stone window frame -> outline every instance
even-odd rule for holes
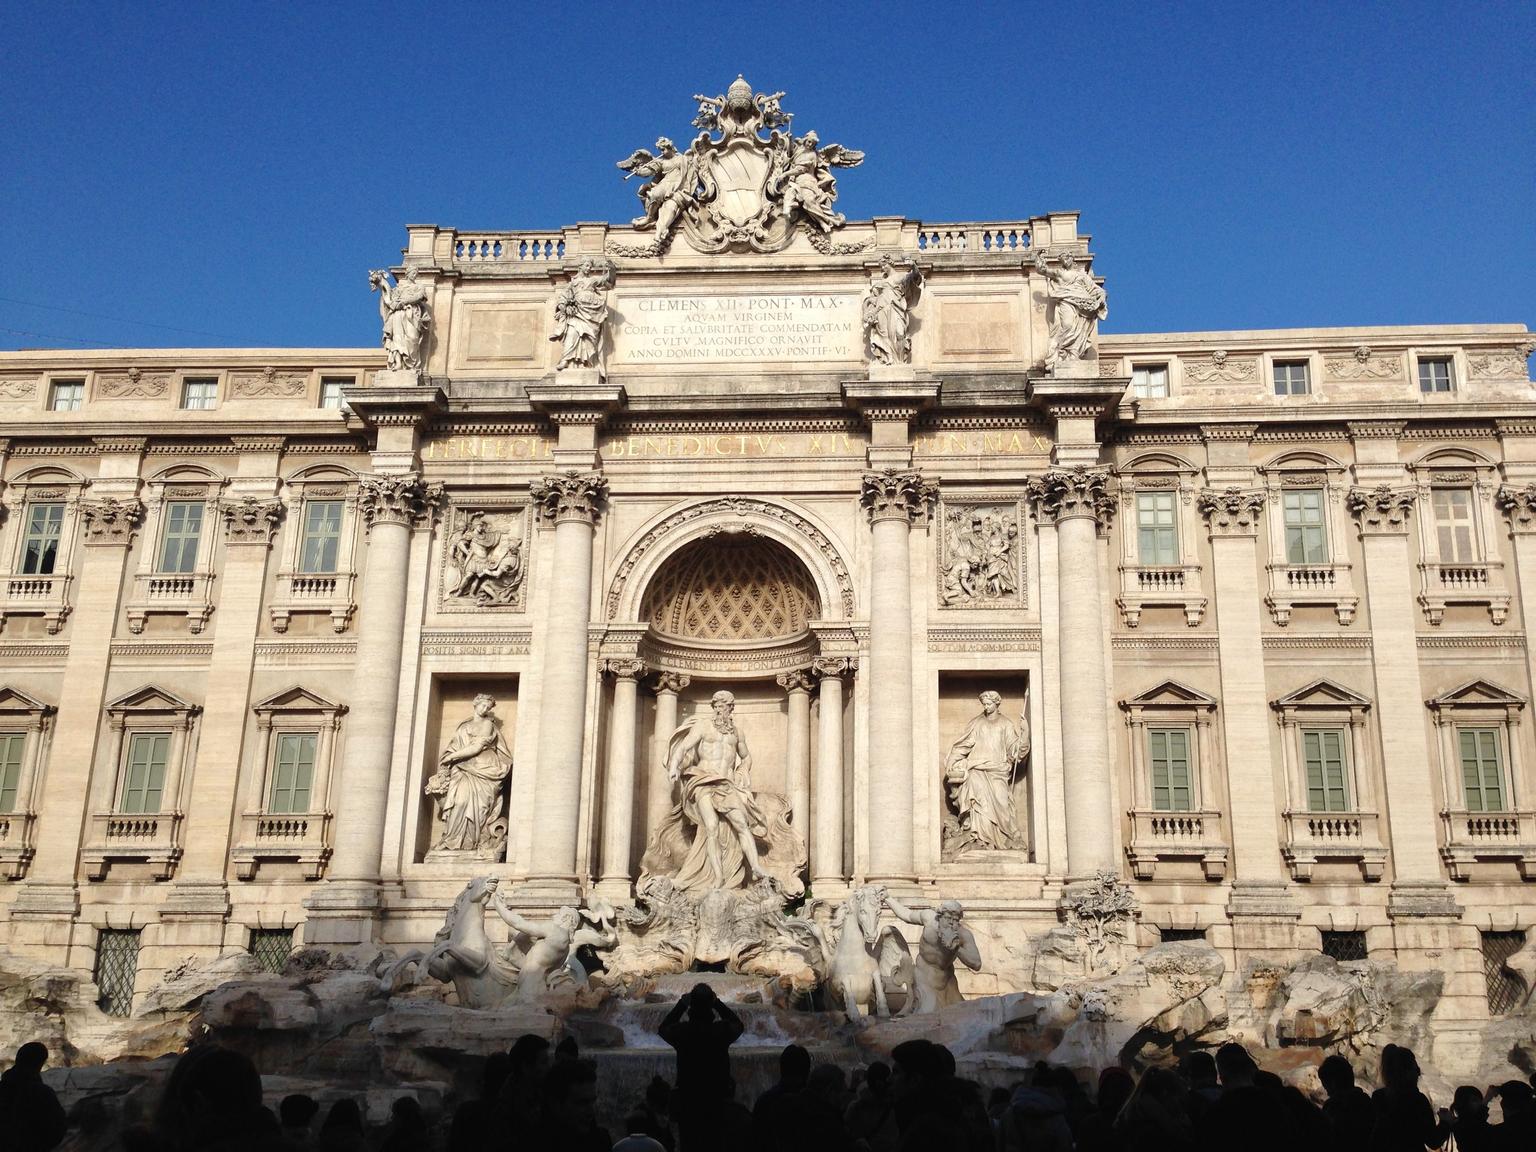
[[[284,479],[280,496],[286,512],[280,534],[280,560],[274,593],[268,611],[273,632],[286,633],[291,616],[304,613],[329,614],[334,633],[345,632],[356,609],[357,553],[361,521],[359,510],[359,476],[355,471],[335,463],[307,467]],[[343,507],[335,571],[331,573],[307,573],[300,570],[306,505],[313,500],[341,500]]]
[[[1132,803],[1128,813],[1132,829],[1125,851],[1133,873],[1139,880],[1154,880],[1158,864],[1164,860],[1197,859],[1207,880],[1220,881],[1226,876],[1229,852],[1220,809],[1215,802],[1226,773],[1213,723],[1218,702],[1214,697],[1170,678],[1143,692],[1119,702],[1129,734]],[[1149,735],[1150,729],[1184,728],[1190,731],[1192,804],[1188,811],[1166,811],[1153,809]]]
[[[104,709],[110,732],[105,761],[93,775],[91,816],[81,860],[91,881],[103,880],[109,867],[115,862],[146,862],[157,880],[169,880],[182,854],[181,833],[197,740],[198,718],[203,708],[153,684],[146,684],[111,701]],[[168,731],[171,736],[160,808],[157,813],[127,814],[119,810],[133,734]]]
[[[49,635],[59,634],[72,608],[70,591],[74,576],[73,568],[80,537],[80,503],[91,480],[61,466],[49,464],[30,469],[6,484],[0,499],[5,521],[0,526],[0,630],[11,615],[42,615]],[[51,574],[31,575],[22,574],[22,553],[29,505],[42,502],[61,502],[64,506],[57,557]]]
[[[175,374],[174,385],[174,398],[177,411],[203,413],[219,411],[228,400],[228,372],[215,369],[182,369]],[[209,407],[188,408],[187,403],[187,388],[190,382],[214,381],[214,403]]]
[[[1524,880],[1536,880],[1536,806],[1532,802],[1524,756],[1523,715],[1527,698],[1480,677],[1425,701],[1434,723],[1443,799],[1441,856],[1453,881],[1470,880],[1483,860],[1515,861]],[[1500,768],[1506,801],[1503,811],[1469,811],[1465,800],[1458,743],[1461,728],[1494,728],[1500,732]]]
[[[326,389],[328,384],[336,384],[344,386],[357,386],[359,376],[355,373],[332,373],[320,372],[317,386],[316,407],[322,410],[336,411],[344,414],[350,410],[346,403],[344,395],[338,394],[338,403],[333,406],[326,404]]]
[[[1409,365],[1409,380],[1414,394],[1421,403],[1443,403],[1456,401],[1462,393],[1469,378],[1468,366],[1464,349],[1459,346],[1417,346],[1406,349]],[[1450,364],[1450,390],[1438,392],[1423,392],[1420,383],[1419,368],[1421,361],[1445,360]]]
[[[90,374],[83,372],[78,373],[51,373],[46,376],[42,397],[43,407],[46,412],[70,412],[81,411],[90,398]],[[78,404],[71,408],[59,409],[54,406],[59,385],[79,385],[81,390]]]
[[[1336,460],[1318,453],[1290,451],[1257,468],[1268,498],[1268,528],[1269,557],[1265,565],[1268,587],[1264,602],[1278,626],[1287,626],[1295,606],[1331,606],[1340,625],[1349,625],[1355,619],[1360,597],[1355,593],[1349,549],[1350,518],[1342,502],[1350,487],[1348,468]],[[1283,502],[1284,490],[1297,488],[1321,488],[1329,557],[1325,563],[1291,564],[1287,558]]]
[[[300,685],[294,685],[268,696],[250,707],[256,718],[257,746],[253,769],[248,776],[239,830],[231,855],[239,880],[252,881],[263,862],[298,862],[307,881],[321,879],[332,852],[333,813],[329,798],[342,736],[342,719],[348,708]],[[302,813],[274,813],[269,808],[279,735],[314,733],[317,737],[309,810]]]
[[[185,615],[190,633],[201,634],[214,610],[215,554],[219,534],[220,498],[229,480],[199,466],[177,465],[164,470],[144,483],[145,516],[138,560],[125,610],[130,633],[142,634],[149,615]],[[205,507],[194,570],[189,573],[162,573],[158,570],[162,550],[166,506],[173,501],[201,501]]]
[[[1261,369],[1269,398],[1273,401],[1283,403],[1305,402],[1319,395],[1319,386],[1323,378],[1322,374],[1323,366],[1321,354],[1314,350],[1298,350],[1266,350],[1261,356]],[[1305,364],[1307,372],[1307,391],[1300,393],[1275,393],[1275,371],[1280,364]]]
[[[1127,388],[1126,398],[1132,401],[1168,399],[1175,395],[1174,382],[1174,358],[1153,359],[1140,357],[1130,357],[1127,364],[1127,374],[1129,381]],[[1163,371],[1165,392],[1160,396],[1139,394],[1136,390],[1135,375],[1137,371],[1155,370],[1161,368]]]
[[[1508,618],[1512,599],[1499,546],[1499,528],[1502,518],[1495,502],[1500,483],[1499,466],[1478,453],[1462,448],[1435,448],[1407,466],[1417,497],[1416,515],[1419,550],[1418,568],[1420,588],[1418,601],[1430,625],[1441,625],[1447,605],[1464,604],[1485,606],[1494,625],[1502,625]],[[1479,559],[1467,562],[1442,562],[1439,555],[1437,527],[1433,509],[1433,491],[1438,488],[1470,488],[1475,551]]]
[[[0,874],[13,881],[24,877],[35,852],[36,801],[42,793],[39,785],[51,742],[56,707],[9,685],[0,685],[0,734],[23,734],[23,750],[15,802],[9,812],[0,812]]]
[[[1285,806],[1282,815],[1286,832],[1281,851],[1294,879],[1308,882],[1318,861],[1356,860],[1366,881],[1381,879],[1388,851],[1381,839],[1381,818],[1376,783],[1377,764],[1368,715],[1373,705],[1367,697],[1327,677],[1313,680],[1270,702],[1280,729],[1285,785]],[[1347,788],[1352,803],[1350,810],[1314,812],[1308,806],[1303,733],[1320,729],[1343,729],[1349,734],[1345,744]]]
[[[1122,511],[1120,518],[1121,555],[1119,564],[1120,592],[1116,602],[1126,627],[1137,628],[1144,607],[1176,607],[1183,611],[1189,628],[1200,625],[1209,601],[1203,590],[1203,569],[1199,547],[1201,518],[1195,502],[1199,469],[1183,458],[1165,453],[1150,453],[1132,460],[1116,471]],[[1179,562],[1173,566],[1141,565],[1138,544],[1137,495],[1153,491],[1173,491],[1177,496],[1176,504]]]

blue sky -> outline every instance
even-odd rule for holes
[[[541,227],[633,215],[633,192],[613,163],[659,135],[688,136],[692,92],[721,92],[740,71],[760,90],[785,89],[796,127],[868,152],[865,164],[840,177],[841,208],[854,218],[893,213],[930,221],[1007,219],[1075,207],[1109,283],[1111,332],[1399,323],[1536,322],[1536,5],[1524,4],[798,4],[526,4],[0,3],[0,348],[206,345],[373,346],[379,334],[366,269],[397,260],[408,221],[476,228]]]

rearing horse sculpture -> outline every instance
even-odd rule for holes
[[[422,966],[438,981],[453,982],[460,1006],[472,1008],[493,1008],[502,1004],[515,989],[518,977],[517,969],[502,959],[485,931],[485,908],[495,895],[498,880],[490,877],[478,877],[468,882],[453,904]]]
[[[850,1021],[860,1019],[862,1006],[879,1017],[908,1009],[912,1005],[913,965],[910,949],[895,927],[881,928],[879,921],[886,893],[882,885],[866,885],[854,890],[832,915],[829,926],[836,936],[829,941],[829,934],[817,923],[808,919],[797,923],[813,936],[821,954],[819,960],[811,959],[830,1006],[841,1007]]]

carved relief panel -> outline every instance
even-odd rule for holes
[[[941,506],[937,592],[940,607],[961,609],[1022,607],[1026,602],[1021,509],[1018,501],[980,501],[972,503],[945,503]]]
[[[500,504],[481,501],[473,506],[455,505],[445,518],[439,581],[439,610],[446,612],[475,612],[490,610],[525,611],[531,518],[526,502]]]

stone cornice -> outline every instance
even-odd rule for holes
[[[1352,439],[1401,439],[1406,428],[1406,421],[1382,420],[1380,421],[1353,421],[1346,424]]]
[[[1101,526],[1107,526],[1113,515],[1115,502],[1109,491],[1109,473],[1107,469],[1089,469],[1083,465],[1068,469],[1054,469],[1026,481],[1026,498],[1036,506],[1037,513],[1042,519],[1057,523],[1074,518],[1091,518]]]
[[[347,392],[347,404],[355,415],[371,427],[413,427],[422,425],[446,409],[446,398],[441,389],[427,386],[405,387],[382,387],[375,386]]]
[[[1410,487],[1396,488],[1384,483],[1371,488],[1352,487],[1345,497],[1345,506],[1357,520],[1361,536],[1407,534],[1407,523],[1416,498],[1416,490]]]
[[[530,497],[542,518],[557,524],[569,520],[595,524],[607,502],[608,482],[601,472],[582,472],[575,469],[544,476],[530,486]]]
[[[225,524],[226,540],[229,545],[269,545],[283,514],[283,503],[277,500],[261,500],[249,496],[222,503],[220,508]]]
[[[1248,442],[1253,440],[1258,430],[1258,424],[1202,424],[1199,429],[1202,440],[1209,442]]]
[[[553,423],[571,425],[601,425],[611,413],[624,406],[627,396],[622,386],[604,383],[548,382],[550,381],[526,383],[525,392],[532,408],[550,419]],[[576,374],[582,370],[568,370],[568,374]]]
[[[145,515],[144,504],[136,498],[122,499],[108,497],[97,499],[81,499],[78,506],[84,526],[84,543],[89,546],[126,546],[131,543],[134,531]]]
[[[1259,521],[1265,505],[1266,493],[1260,489],[1246,489],[1236,486],[1230,486],[1223,489],[1203,489],[1197,499],[1197,508],[1206,519],[1212,536],[1256,536]]]
[[[865,472],[862,478],[860,500],[872,523],[893,519],[905,520],[908,524],[925,521],[928,511],[938,498],[938,484],[923,479],[921,472],[914,470],[885,469],[877,472]]]
[[[444,489],[442,484],[425,484],[417,472],[398,474],[380,474],[366,475],[359,478],[357,500],[366,527],[370,530],[377,524],[386,523],[410,526],[417,525],[431,516],[443,500]]]

